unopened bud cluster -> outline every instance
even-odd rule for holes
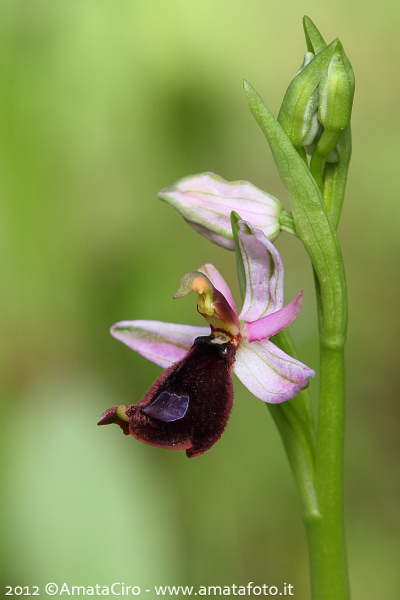
[[[284,99],[278,119],[283,128],[298,151],[312,155],[316,153],[326,162],[338,162],[339,156],[338,147],[350,122],[354,90],[354,74],[340,41],[336,40],[327,46],[311,21],[306,20],[305,29],[308,48],[299,71],[289,86]]]

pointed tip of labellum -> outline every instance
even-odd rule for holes
[[[129,435],[129,419],[127,415],[127,406],[123,405],[113,407],[105,411],[97,424],[100,425],[105,425],[109,424],[114,423],[119,425],[123,431],[125,435]]]
[[[213,446],[223,433],[231,411],[233,399],[232,373],[236,350],[232,343],[217,344],[212,336],[197,338],[186,356],[163,372],[138,404],[125,407],[114,407],[106,411],[99,422],[99,425],[114,423],[118,424],[126,434],[130,433],[137,439],[153,446],[172,449],[185,449],[188,457],[198,456]]]

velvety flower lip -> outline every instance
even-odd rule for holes
[[[236,350],[232,343],[215,343],[215,336],[196,337],[192,346],[185,356],[163,372],[138,404],[126,406],[117,406],[107,410],[100,419],[99,425],[114,423],[118,424],[126,435],[131,434],[138,440],[154,446],[170,449],[185,449],[188,457],[198,456],[213,446],[222,434],[225,428],[232,408],[233,396],[232,372]]]
[[[250,222],[271,240],[275,239],[280,231],[279,217],[283,207],[278,200],[247,181],[239,181],[229,182],[214,173],[206,172],[181,178],[171,186],[160,191],[158,197],[171,205],[181,214],[191,227],[215,243],[230,250],[235,250],[230,219],[230,215],[233,210],[241,215],[243,219]]]

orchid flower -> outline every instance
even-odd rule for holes
[[[281,230],[279,218],[283,209],[279,200],[268,194],[247,181],[239,181],[229,182],[214,173],[206,172],[181,178],[171,186],[160,191],[158,197],[173,206],[184,218],[191,227],[215,243],[230,250],[235,250],[232,232],[230,217],[232,211],[239,213],[243,219],[250,222],[255,227],[261,230],[271,241],[275,240]]]
[[[196,456],[206,451],[219,439],[227,423],[233,402],[232,370],[253,395],[266,402],[278,403],[292,398],[308,385],[308,377],[316,375],[313,370],[286,354],[268,339],[289,325],[300,311],[303,292],[283,308],[284,269],[279,253],[263,232],[243,221],[239,221],[238,239],[246,276],[246,291],[242,310],[238,316],[229,287],[215,267],[210,264],[203,265],[199,270],[185,275],[174,298],[179,298],[196,291],[198,295],[197,310],[208,322],[209,328],[205,328],[152,321],[121,321],[111,328],[112,335],[143,356],[166,369],[151,387],[139,404],[111,408],[104,413],[99,424],[118,423],[123,431],[148,444],[166,448],[186,449],[187,457]]]

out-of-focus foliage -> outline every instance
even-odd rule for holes
[[[340,35],[357,76],[353,117],[353,156],[340,233],[346,261],[350,301],[348,361],[347,516],[350,562],[355,599],[396,598],[399,515],[398,357],[399,238],[398,164],[400,157],[396,119],[399,93],[398,4],[382,0],[378,14],[372,1],[359,6],[341,0],[330,6],[315,1],[278,3],[251,1],[121,0],[37,1],[3,0],[0,10],[0,191],[2,432],[1,439],[1,582],[11,585],[39,585],[51,580],[78,585],[120,581],[149,588],[156,584],[221,585],[251,581],[273,585],[291,583],[298,598],[308,597],[308,568],[298,500],[277,432],[263,404],[237,384],[234,412],[222,440],[206,455],[189,461],[182,452],[162,451],[124,437],[117,428],[96,428],[96,421],[108,406],[138,401],[160,370],[109,337],[108,329],[116,320],[144,318],[202,324],[192,298],[172,301],[181,276],[210,260],[235,284],[234,256],[195,234],[171,208],[155,198],[158,191],[186,174],[212,170],[229,180],[248,179],[287,203],[267,145],[250,115],[242,89],[242,76],[254,84],[275,113],[305,51],[301,19],[306,11],[328,41]],[[305,289],[304,309],[292,329],[305,363],[317,369],[315,309],[310,268],[295,239],[282,233],[277,243],[286,263],[286,299]]]

